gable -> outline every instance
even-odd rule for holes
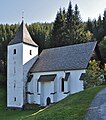
[[[92,56],[90,60],[94,60],[95,59],[97,61],[101,61],[101,65],[103,62],[100,52],[98,45],[97,44],[93,52]]]

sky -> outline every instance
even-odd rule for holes
[[[69,3],[70,0],[0,0],[0,23],[4,24],[8,23],[9,24],[20,23],[22,20],[22,11],[24,11],[24,16],[25,22],[29,24],[37,22],[53,22],[55,20],[56,14],[60,7],[63,8],[65,8],[67,10]],[[78,5],[82,20],[85,21],[87,21],[88,17],[92,19],[97,18],[98,18],[99,14],[103,15],[103,13],[106,7],[106,0],[71,0],[73,8],[73,10],[76,3]]]

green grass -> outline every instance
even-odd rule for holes
[[[24,117],[28,115],[30,115],[38,111],[40,108],[36,108],[36,110],[11,110],[6,108],[6,88],[4,86],[0,86],[0,120],[20,120]]]
[[[90,104],[92,100],[96,94],[98,92],[105,87],[106,87],[106,85],[101,85],[103,86],[94,87],[96,88],[91,88],[79,93],[72,95],[69,96],[63,100],[47,108],[43,109],[43,110],[36,113],[22,120],[83,120],[85,117],[85,115]]]
[[[61,101],[57,103],[43,109],[41,109],[37,107],[36,110],[24,110],[26,111],[20,110],[8,110],[6,107],[6,91],[5,87],[0,87],[0,120],[83,120],[85,116],[85,114],[92,100],[96,94],[97,92],[106,87],[106,85],[102,85],[100,86],[88,89],[82,92],[80,92],[76,94],[68,96],[68,97]]]
[[[0,74],[0,86],[5,85],[6,85],[6,75],[4,74]]]

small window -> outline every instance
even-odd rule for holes
[[[37,82],[37,92],[39,92],[39,82]]]
[[[64,92],[64,78],[62,78],[61,83],[61,91]]]
[[[16,61],[14,61],[14,75],[16,72]]]
[[[30,55],[32,55],[32,50],[30,50]]]
[[[14,49],[14,54],[16,54],[16,49]]]
[[[14,89],[16,87],[16,83],[14,83]]]
[[[14,75],[16,72],[16,67],[14,65]]]
[[[16,97],[14,97],[14,101],[16,101]]]

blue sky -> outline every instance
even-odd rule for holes
[[[3,24],[7,23],[12,24],[21,22],[22,18],[22,11],[24,10],[25,21],[28,23],[41,22],[53,22],[56,16],[56,14],[60,7],[65,7],[67,9],[70,0],[0,0],[0,23],[4,23]],[[106,0],[75,0],[71,0],[73,8],[74,8],[75,3],[76,5],[77,3],[80,11],[81,17],[85,22],[89,16],[91,19],[96,18],[101,14],[102,15],[106,6]]]

